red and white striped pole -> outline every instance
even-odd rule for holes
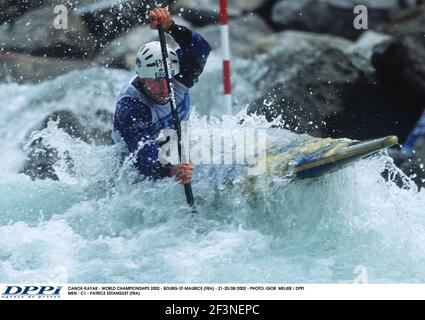
[[[223,60],[223,73],[224,89],[224,93],[226,108],[226,112],[231,113],[232,111],[231,85],[230,62],[230,57],[229,34],[228,20],[227,7],[227,0],[220,0],[220,27],[221,41]]]

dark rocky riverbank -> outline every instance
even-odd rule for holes
[[[369,30],[358,30],[353,27],[355,1],[323,0],[240,0],[231,2],[229,9],[231,46],[232,56],[250,60],[264,72],[246,77],[258,90],[257,98],[249,104],[249,112],[263,114],[270,119],[282,116],[282,126],[296,132],[325,137],[346,137],[354,139],[366,139],[392,134],[398,135],[401,142],[405,141],[425,106],[425,10],[420,1],[374,0],[362,1],[368,7]],[[140,45],[155,38],[156,34],[146,26],[148,10],[156,5],[158,1],[100,1],[90,0],[71,1],[37,0],[18,5],[12,0],[2,0],[0,4],[0,80],[36,83],[50,79],[69,71],[95,66],[129,69],[134,67],[133,56]],[[218,24],[219,14],[218,1],[208,0],[159,0],[163,6],[169,5],[178,23],[193,27],[207,38],[215,50],[219,50],[220,38]],[[424,138],[419,143],[415,154],[411,158],[393,151],[395,159],[405,172],[413,172],[418,182],[425,178],[424,170],[419,167],[425,157]],[[58,14],[54,12],[54,6],[63,4],[68,10],[68,29],[55,29],[53,22]],[[69,115],[65,119],[78,120]]]

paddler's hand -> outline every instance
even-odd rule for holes
[[[158,8],[158,9],[151,10],[149,13],[150,24],[150,28],[153,29],[157,29],[157,25],[160,24],[162,28],[166,31],[170,29],[173,23],[170,12],[166,9],[162,8]]]
[[[170,172],[172,177],[176,177],[174,179],[179,181],[183,184],[187,184],[191,182],[192,178],[193,167],[192,164],[179,164],[177,165],[173,165]]]

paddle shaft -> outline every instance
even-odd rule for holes
[[[178,143],[178,148],[179,160],[182,164],[182,148],[181,144],[182,138],[181,126],[179,116],[177,110],[175,96],[174,86],[170,72],[170,67],[168,53],[167,49],[165,36],[163,28],[158,24],[157,28],[158,28],[162,54],[164,68],[167,81],[167,85],[169,92],[169,98],[173,120],[174,126],[177,133]],[[194,199],[192,191],[191,184],[184,184],[185,193],[187,202],[190,207],[194,208]]]

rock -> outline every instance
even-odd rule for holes
[[[196,26],[204,26],[218,23],[220,18],[220,5],[219,1],[211,0],[179,0],[173,7],[173,11],[189,22]],[[258,8],[264,3],[264,0],[234,0],[228,2],[228,17],[231,19],[254,12]]]
[[[330,49],[322,52],[316,60],[297,72],[293,77],[282,83],[276,83],[266,95],[257,100],[249,110],[255,109],[256,113],[265,114],[267,118],[271,120],[281,115],[286,128],[299,133],[307,133],[316,136],[334,136],[339,126],[338,118],[346,111],[344,107],[345,102],[352,97],[352,90],[361,79],[361,74],[354,66],[346,55],[341,51]],[[327,59],[338,59],[332,61]]]
[[[42,138],[38,138],[32,142],[30,146],[30,150],[27,155],[23,166],[19,173],[22,173],[30,177],[34,180],[44,180],[46,179],[59,180],[59,179],[54,170],[53,165],[60,159],[57,150],[49,147],[43,144]]]
[[[331,5],[338,8],[344,8],[351,9],[353,12],[353,8],[358,5],[361,4],[365,6],[369,9],[376,10],[386,10],[391,11],[389,10],[395,9],[399,7],[399,0],[364,0],[358,1],[360,0],[325,0],[325,2],[327,2]]]
[[[232,0],[234,1],[229,1],[229,8],[235,8],[240,9],[244,12],[250,13],[256,10],[262,5],[263,5],[265,1],[263,0]]]
[[[390,39],[391,36],[371,30],[369,30],[362,34],[360,38],[349,48],[348,48],[347,52],[359,54],[370,61],[372,57],[374,47],[377,45],[382,43]]]
[[[390,126],[395,134],[399,135],[401,141],[405,140],[414,126],[425,105],[425,47],[424,34],[420,32],[415,32],[411,33],[401,33],[387,41],[376,46],[373,53],[372,60],[373,65],[376,69],[376,76],[379,87],[379,102],[388,112],[392,114],[395,123]],[[374,91],[370,94],[376,94]]]
[[[359,4],[359,1],[353,0],[346,0],[342,1],[336,0],[325,0],[321,1],[311,0],[300,0],[296,1],[288,0],[281,0],[275,4],[272,10],[272,21],[279,30],[284,30],[289,29],[331,34],[353,39],[358,38],[365,30],[355,30],[353,23],[356,16],[354,13],[354,7]],[[397,8],[397,0],[369,0],[360,2],[368,7],[368,16],[369,28],[378,31],[383,31],[390,20],[391,12]]]
[[[373,64],[376,69],[377,76],[391,87],[397,87],[401,90],[406,90],[406,99],[412,99],[416,97],[425,103],[425,34],[422,32],[401,34],[375,47],[372,59]]]
[[[98,145],[108,145],[112,144],[112,140],[111,136],[112,132],[113,114],[108,111],[109,110],[103,109],[99,109],[95,111],[96,125],[92,124],[89,128],[89,132],[88,135],[90,143]]]
[[[398,1],[400,8],[405,9],[407,9],[419,6],[422,4],[424,4],[424,0],[398,0]]]
[[[299,132],[307,133],[318,136],[334,136],[340,125],[339,120],[346,111],[346,102],[351,100],[353,95],[357,93],[355,89],[364,79],[364,74],[354,66],[350,58],[343,50],[352,43],[341,39],[327,36],[323,37],[297,32],[285,32],[281,36],[279,45],[266,55],[259,57],[256,65],[252,67],[254,75],[247,75],[256,79],[256,86],[262,94],[248,109],[249,113],[264,114],[268,120],[281,116],[286,128]]]
[[[170,4],[173,0],[164,0],[160,1],[154,0],[141,1],[135,0],[128,0],[126,1],[109,1],[97,2],[81,6],[76,9],[75,14],[82,18],[92,34],[96,37],[98,47],[102,47],[115,38],[139,24],[145,24],[149,18],[149,10],[160,6],[164,7]]]
[[[215,8],[209,8],[187,7],[182,7],[178,6],[173,9],[174,16],[176,15],[186,20],[195,26],[200,27],[218,23],[220,15],[218,10]],[[229,18],[233,18],[239,14],[232,11],[228,13]]]
[[[49,121],[53,121],[57,123],[57,127],[71,136],[72,138],[79,139],[87,143],[99,145],[108,145],[112,143],[111,136],[113,114],[104,109],[94,109],[89,119],[85,116],[75,114],[68,110],[63,110],[55,111],[44,119],[37,128],[31,130],[34,131],[41,130],[47,127]]]
[[[135,55],[142,45],[150,41],[158,40],[158,33],[156,30],[152,30],[149,26],[137,26],[134,28],[113,40],[99,52],[95,59],[96,64],[109,67],[122,68],[130,70],[134,70],[135,62]],[[167,33],[166,35],[167,43],[174,47],[178,47],[177,43]],[[183,25],[191,28],[191,26],[184,20],[177,17],[174,20],[176,24]]]
[[[156,32],[152,30],[147,26],[137,26],[127,33],[125,33],[113,40],[103,48],[101,50],[96,57],[95,60],[98,65],[117,68],[130,69],[134,68],[135,62],[134,63],[136,53],[140,48],[142,44],[151,41],[156,40],[157,38]]]
[[[251,12],[255,10],[263,4],[265,0],[233,0],[228,2],[228,9],[233,10],[239,10]],[[207,8],[213,8],[218,10],[220,8],[219,1],[213,0],[179,0],[177,3],[178,6],[183,7]]]
[[[24,52],[39,56],[68,57],[80,58],[93,56],[95,49],[95,42],[93,38],[89,33],[81,18],[76,16],[70,11],[68,15],[68,29],[56,29],[53,24],[56,15],[51,6],[48,6],[27,12],[10,24],[3,25],[0,31],[0,44],[3,51],[13,51]]]
[[[65,1],[49,0],[25,0],[21,1],[11,0],[0,0],[0,25],[3,23],[10,23],[20,16],[27,12],[36,8],[50,6],[52,12],[56,5],[65,5],[68,9],[70,11],[76,8],[96,2],[97,0],[69,0]]]
[[[320,137],[349,138],[361,140],[396,134],[403,142],[417,121],[425,103],[414,95],[408,96],[400,83],[389,85],[375,75],[374,69],[366,59],[360,55],[356,56],[352,49],[356,44],[338,37],[290,31],[276,34],[277,39],[273,49],[266,54],[257,56],[246,71],[246,79],[258,90],[257,99],[248,108],[249,113],[263,113],[270,120],[281,114],[288,129],[299,132],[306,132]],[[345,79],[350,81],[344,84]],[[332,83],[327,84],[326,79]]]
[[[49,122],[52,121],[56,122],[59,129],[61,129],[72,137],[83,141],[89,143],[90,141],[89,134],[85,128],[82,125],[80,121],[76,115],[70,111],[66,110],[60,110],[54,112],[45,118],[35,130],[36,131],[46,128]]]
[[[241,57],[251,59],[255,57],[256,55],[260,54],[264,54],[268,52],[278,45],[278,35],[274,33],[269,34],[271,35],[265,35],[259,38],[254,39],[253,41],[248,48],[243,49],[239,54]]]
[[[47,2],[52,2],[48,0],[20,1],[18,4],[16,0],[0,0],[0,25],[4,23],[9,23],[29,10],[37,7],[41,6]]]
[[[27,155],[23,166],[20,172],[29,176],[33,179],[49,179],[58,180],[58,179],[53,166],[60,158],[57,150],[43,143],[43,139],[40,137],[31,142],[29,151]],[[41,130],[47,127],[48,121],[56,121],[57,126],[73,137],[81,139],[87,142],[88,140],[88,136],[78,119],[72,112],[65,110],[61,110],[53,113],[44,119],[37,130]]]
[[[53,121],[57,123],[57,127],[61,129],[75,139],[79,139],[87,143],[102,145],[111,144],[111,132],[112,114],[103,109],[98,109],[94,114],[98,122],[108,124],[108,130],[104,130],[100,127],[95,125],[91,125],[82,126],[86,119],[81,119],[70,111],[66,110],[55,111],[44,119],[39,126],[31,130],[28,135],[29,137],[32,132],[42,130],[47,127],[49,121]],[[31,142],[24,164],[20,172],[29,176],[33,179],[48,179],[59,180],[54,169],[54,165],[60,158],[59,152],[54,148],[44,143],[42,136]],[[73,164],[73,159],[65,154],[65,161],[71,171]]]
[[[400,150],[396,149],[390,149],[389,152],[390,156],[394,159],[394,162],[403,172],[405,174],[413,180],[419,188],[425,187],[425,134],[417,141],[415,150],[413,154],[409,156],[405,154]],[[396,181],[401,185],[400,181]]]
[[[274,43],[270,43],[271,50],[266,54],[256,57],[254,64],[248,71],[247,78],[255,79],[255,84],[261,92],[273,86],[276,81],[284,82],[288,77],[288,74],[296,72],[315,59],[319,53],[330,48],[343,51],[347,48],[352,46],[353,42],[337,37],[325,35],[319,35],[311,33],[292,31],[287,31],[273,34]]]
[[[80,70],[88,67],[92,63],[88,60],[76,60],[66,59],[50,58],[36,57],[25,54],[8,52],[4,53],[0,53],[0,80],[15,81],[19,83],[35,83],[55,78],[73,70]]]
[[[406,11],[402,11],[402,13],[396,16],[394,16],[386,31],[391,34],[395,35],[401,33],[410,33],[421,32],[425,33],[425,5],[420,7],[412,8]]]
[[[416,142],[415,152],[412,157],[412,161],[404,162],[404,165],[402,165],[402,169],[408,174],[411,172],[413,176],[412,177],[419,186],[425,187],[425,134]]]
[[[229,21],[230,50],[232,55],[237,56],[244,56],[252,54],[251,46],[255,44],[257,40],[271,35],[271,30],[263,20],[258,15],[249,15]],[[197,30],[200,34],[204,36],[213,48],[219,50],[221,46],[220,35],[220,29],[218,25],[211,25]]]
[[[362,34],[358,40],[351,46],[345,50],[351,57],[353,63],[361,70],[372,77],[374,77],[375,68],[373,66],[371,61],[372,59],[373,51],[375,46],[386,41],[390,39],[390,36],[370,30]]]

